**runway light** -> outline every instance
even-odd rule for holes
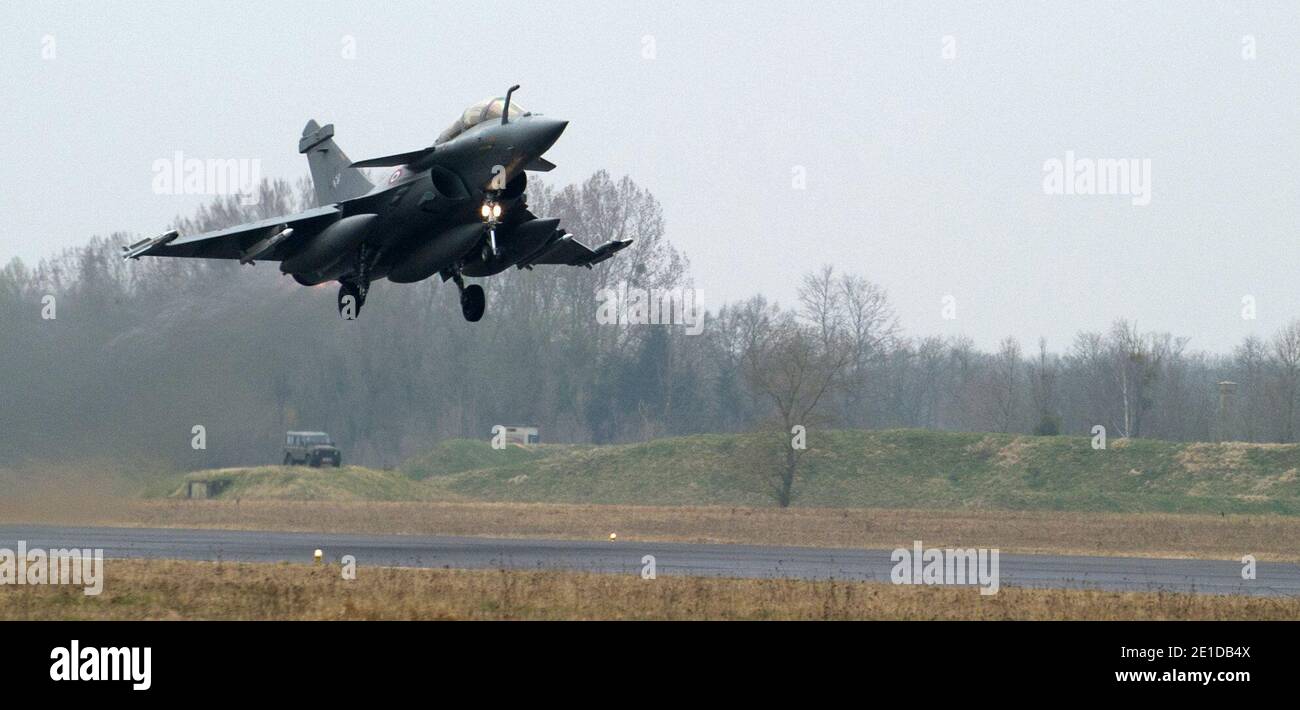
[[[320,549],[316,549],[314,552],[314,562],[318,565],[322,563],[323,559],[323,551]]]
[[[609,540],[612,542],[616,541],[617,537],[616,533],[611,532],[609,536]]]

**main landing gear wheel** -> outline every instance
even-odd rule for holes
[[[486,306],[486,298],[482,286],[475,284],[466,286],[459,265],[451,272],[450,276],[459,290],[463,316],[468,322],[478,322],[484,314]]]
[[[486,300],[484,292],[481,286],[477,284],[472,284],[463,288],[460,295],[462,310],[465,319],[470,322],[478,322],[485,312]]]
[[[343,319],[350,320],[356,319],[365,301],[365,295],[361,288],[355,283],[346,281],[341,283],[338,295],[338,307],[340,315]]]

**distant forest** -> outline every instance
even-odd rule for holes
[[[614,325],[598,323],[599,291],[605,288],[690,289],[688,258],[670,243],[659,202],[632,181],[598,173],[579,185],[558,188],[535,181],[528,194],[533,213],[555,218],[586,242],[633,238],[635,245],[596,268],[540,267],[481,280],[488,294],[488,313],[478,325],[462,320],[455,287],[435,279],[412,286],[376,282],[359,320],[343,321],[336,312],[334,283],[306,289],[278,273],[278,265],[163,259],[121,260],[119,248],[139,235],[113,234],[29,266],[15,259],[0,269],[0,467],[52,460],[134,461],[193,468],[278,462],[285,429],[325,430],[333,434],[354,464],[391,465],[434,442],[451,437],[487,438],[494,424],[537,424],[545,441],[615,443],[694,433],[805,427],[906,428],[1086,435],[1102,424],[1110,437],[1295,442],[1297,389],[1300,385],[1300,323],[1267,340],[1248,338],[1230,355],[1188,351],[1183,337],[1140,331],[1122,319],[1105,332],[1082,332],[1060,352],[1007,338],[995,352],[980,352],[968,338],[910,337],[901,331],[885,293],[864,275],[827,267],[803,276],[797,302],[777,305],[759,293],[740,303],[712,304],[701,333],[691,335],[683,325]],[[256,206],[223,197],[174,226],[189,234],[312,207],[310,184],[265,181]],[[190,447],[195,425],[206,429],[206,451]],[[1220,399],[1220,381],[1237,382],[1233,395]]]

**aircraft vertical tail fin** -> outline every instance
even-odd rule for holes
[[[307,155],[312,179],[319,205],[323,206],[358,197],[367,193],[374,187],[359,169],[351,167],[351,161],[333,140],[334,130],[332,123],[321,127],[315,120],[308,120],[299,143],[299,152]]]

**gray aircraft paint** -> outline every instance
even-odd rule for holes
[[[310,120],[303,129],[297,150],[307,156],[319,207],[304,213],[268,219],[199,235],[180,235],[174,231],[124,247],[125,258],[156,257],[238,259],[242,265],[260,260],[281,261],[281,270],[305,286],[339,280],[339,312],[353,318],[364,304],[371,281],[392,275],[395,282],[410,283],[439,274],[459,287],[466,320],[477,321],[486,306],[481,286],[464,284],[463,276],[490,276],[508,268],[552,264],[592,267],[630,245],[632,240],[613,240],[591,250],[560,229],[556,220],[541,220],[528,211],[524,195],[528,170],[548,171],[556,167],[541,157],[562,135],[568,122],[526,112],[513,102],[514,85],[504,96],[487,99],[470,106],[427,148],[352,162],[335,141],[335,126]],[[392,168],[387,179],[376,186],[364,175],[362,168]]]

